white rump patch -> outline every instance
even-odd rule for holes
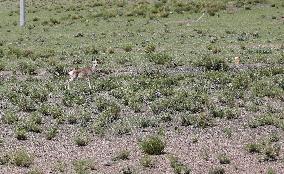
[[[73,70],[67,73],[71,76],[75,75],[74,74],[74,71],[76,70]]]

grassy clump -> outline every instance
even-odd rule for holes
[[[0,159],[0,165],[3,165],[8,164],[11,159],[10,160],[11,157],[7,154],[2,154],[1,152]]]
[[[56,134],[57,136],[58,130],[57,126],[49,128],[46,132],[46,138],[47,140],[51,140],[51,139],[55,138]]]
[[[86,97],[80,93],[78,93],[74,91],[66,91],[64,94],[63,100],[63,104],[68,107],[71,107],[77,105],[84,105],[86,101]]]
[[[246,145],[246,150],[247,148],[248,152],[253,153],[260,153],[262,149],[263,148],[261,144],[255,143],[251,143]]]
[[[142,151],[147,154],[152,155],[158,155],[162,154],[164,150],[166,145],[164,141],[163,140],[162,141],[160,137],[156,136],[151,136],[146,138],[145,138],[140,144]]]
[[[94,124],[93,128],[94,128],[95,133],[100,135],[104,135],[107,128],[115,121],[119,119],[119,116],[121,108],[116,103],[112,102],[108,102],[108,101],[101,98],[102,99],[98,100],[97,105],[99,111],[103,111],[99,114],[98,118]],[[118,133],[118,134],[125,133],[129,132],[130,130],[127,125],[123,125],[118,127],[117,126],[119,132]]]
[[[29,170],[27,174],[43,174],[45,173],[40,170],[41,169],[36,168],[32,168],[34,169]]]
[[[220,164],[230,164],[230,159],[224,154],[222,154],[218,156],[218,161],[219,159]]]
[[[123,150],[119,152],[113,159],[114,161],[121,160],[128,160],[129,159],[130,151],[126,150]]]
[[[276,171],[271,168],[268,168],[266,172],[266,174],[277,174]]]
[[[264,142],[260,143],[251,143],[246,145],[246,149],[251,153],[255,153],[262,154],[264,156],[264,160],[271,161],[277,160],[277,158],[279,155],[280,150],[280,146],[277,144],[272,144],[269,142]]]
[[[181,125],[183,126],[187,126],[192,125],[196,127],[207,128],[205,127],[212,126],[213,124],[213,120],[209,116],[204,113],[201,113],[197,115],[197,114],[182,115],[181,118]]]
[[[191,169],[190,169],[179,161],[178,161],[177,157],[171,156],[169,158],[171,167],[174,169],[174,173],[177,174],[189,174],[191,173]]]
[[[153,161],[149,155],[144,155],[140,160],[140,164],[144,167],[149,168],[154,167],[154,162]]]
[[[274,161],[277,160],[277,156],[278,157],[280,153],[280,148],[282,148],[278,145],[277,144],[273,145],[270,144],[265,146],[263,154],[265,155],[264,158],[264,160],[270,161]]]
[[[17,128],[15,134],[16,134],[15,137],[19,140],[27,140],[27,130],[23,128]]]
[[[132,51],[133,47],[131,44],[126,44],[128,45],[123,46],[123,50],[126,52],[128,52]]]
[[[150,53],[146,55],[147,59],[151,62],[154,62],[155,64],[162,65],[170,64],[173,60],[173,58],[169,55],[165,53]]]
[[[284,129],[284,122],[282,118],[281,120],[281,114],[272,114],[271,113],[267,114],[261,115],[254,119],[250,122],[250,127],[254,128],[257,127],[261,126],[272,125],[279,128]]]
[[[75,140],[76,145],[81,146],[87,146],[89,142],[89,139],[87,135],[85,134],[87,133],[80,133],[76,135]]]
[[[35,71],[37,67],[36,66],[34,62],[20,61],[18,64],[18,69],[24,74],[31,75],[35,75]]]
[[[64,116],[63,111],[61,107],[57,105],[52,106],[50,105],[43,104],[39,109],[39,113],[40,111],[43,115],[50,116],[54,119],[58,119]]]
[[[26,131],[27,130],[31,132],[40,133],[42,132],[42,130],[41,125],[38,124],[32,120],[28,120],[25,124]]]
[[[225,172],[224,168],[220,167],[214,167],[216,168],[212,168],[209,170],[209,174],[225,174]]]
[[[13,112],[9,111],[6,111],[2,118],[3,123],[8,124],[14,124],[15,123],[19,120],[17,115]]]
[[[22,149],[23,150],[18,150],[13,153],[11,158],[12,160],[12,164],[15,164],[16,166],[25,167],[30,167],[30,166],[33,162],[33,158],[29,153],[28,155],[27,151]]]
[[[198,60],[195,64],[198,66],[203,67],[207,70],[220,71],[227,71],[229,68],[229,66],[227,62],[224,58],[220,57],[217,57],[207,56],[202,59],[198,59]]]
[[[258,97],[267,97],[283,99],[283,95],[284,91],[280,86],[269,80],[262,80],[254,83],[251,88],[254,95]]]
[[[131,131],[131,125],[127,122],[121,120],[121,121],[117,123],[113,126],[112,127],[113,130],[116,135],[118,135],[129,134]]]
[[[274,133],[269,136],[269,141],[272,142],[278,142],[280,140],[280,136],[276,133]]]
[[[91,168],[90,165],[90,161],[88,160],[77,160],[73,162],[73,166],[76,172],[76,173],[81,174],[85,174],[90,173]]]
[[[203,111],[205,106],[203,105],[207,102],[208,98],[206,94],[202,94],[192,93],[182,90],[183,91],[177,91],[174,95],[169,97],[170,98],[165,98],[158,100],[157,100],[151,104],[151,108],[154,113],[158,114],[164,111],[173,111],[184,112],[186,111],[193,114],[195,113],[199,113]]]
[[[240,113],[236,110],[238,109],[232,108],[221,108],[213,107],[211,113],[212,111],[212,115],[213,117],[224,118],[230,119],[237,118],[239,114]]]
[[[150,45],[147,45],[144,49],[146,53],[151,53],[155,52],[156,48],[157,47],[153,44],[148,44]]]

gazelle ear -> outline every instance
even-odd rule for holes
[[[92,61],[93,65],[97,65],[98,63],[99,62],[95,59],[96,60]]]

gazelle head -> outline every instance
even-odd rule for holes
[[[95,59],[96,60],[92,61],[92,71],[95,71],[95,69],[98,64],[97,60]]]

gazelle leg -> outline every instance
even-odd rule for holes
[[[70,90],[69,79],[67,82],[67,89]]]
[[[67,89],[70,90],[70,81],[71,83],[74,79],[75,78],[70,78],[67,82]]]
[[[88,84],[90,89],[92,89],[91,82],[90,83],[90,78],[88,76],[87,80],[88,78]]]

